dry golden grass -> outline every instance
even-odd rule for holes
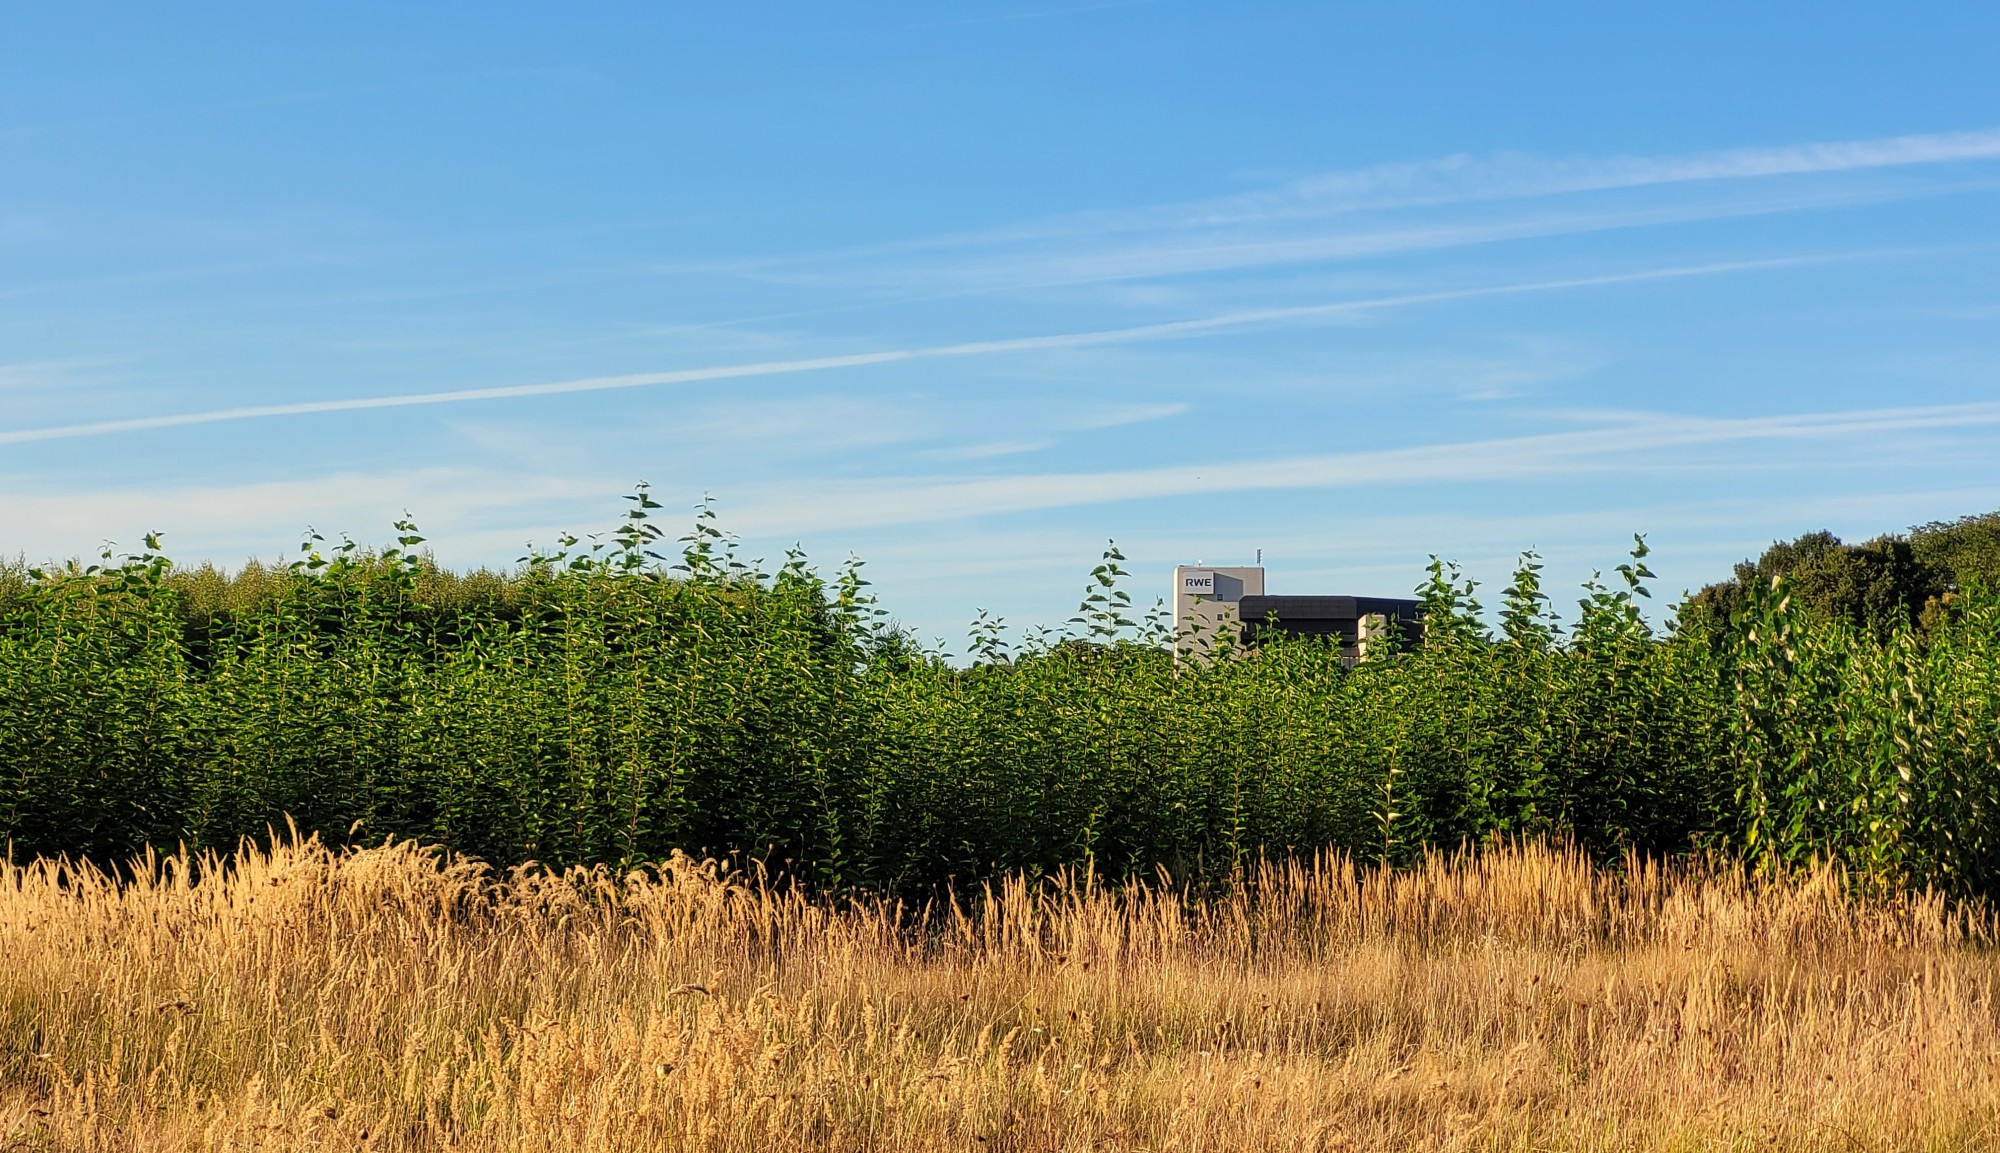
[[[1499,1149],[2000,1149],[2000,963],[1968,923],[1928,898],[1883,905],[1853,901],[1826,875],[1758,885],[1724,870],[1603,872],[1559,849],[1510,848],[1392,876],[1335,864],[1268,869],[1234,894],[1194,903],[1162,891],[1017,884],[927,919],[875,903],[834,907],[732,881],[685,860],[645,877],[519,872],[501,880],[405,846],[341,855],[309,843],[240,855],[226,871],[166,862],[127,885],[44,861],[0,871],[0,1149],[986,1150]]]

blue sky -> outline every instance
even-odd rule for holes
[[[709,492],[749,553],[775,558],[796,541],[825,567],[858,553],[897,618],[954,646],[979,607],[1022,625],[1067,617],[1106,537],[1122,543],[1140,594],[1165,593],[1174,562],[1245,563],[1262,548],[1273,592],[1406,593],[1436,552],[1498,587],[1521,548],[1539,548],[1561,586],[1618,562],[1634,531],[1650,535],[1664,600],[1776,539],[1823,527],[1854,537],[2000,506],[2000,14],[1992,5],[1559,5],[1075,3],[1023,0],[980,5],[450,6],[21,6],[0,35],[0,552],[60,559],[159,529],[180,560],[286,556],[307,526],[377,542],[407,508],[448,564],[506,563],[561,532],[608,528],[641,478],[677,514]]]

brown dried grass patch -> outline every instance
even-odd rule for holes
[[[681,858],[645,875],[518,870],[502,878],[406,845],[337,855],[308,840],[210,863],[156,862],[125,882],[52,861],[0,868],[0,1144],[10,1150],[318,1149],[673,1150],[1393,1150],[2000,1149],[2000,968],[1981,923],[1929,897],[1863,902],[1825,873],[1761,883],[1726,868],[1600,870],[1564,849],[1520,845],[1389,874],[1338,861],[1265,867],[1233,891],[1197,901],[1163,888],[1015,881],[944,910],[815,901]]]

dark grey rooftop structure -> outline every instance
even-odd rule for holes
[[[1244,645],[1253,646],[1274,632],[1292,636],[1337,638],[1344,657],[1357,661],[1362,654],[1363,620],[1372,617],[1381,617],[1383,626],[1392,620],[1402,648],[1408,649],[1422,638],[1417,601],[1408,599],[1342,596],[1244,595],[1237,604]]]

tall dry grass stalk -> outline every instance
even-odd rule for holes
[[[406,845],[337,855],[308,840],[215,862],[148,862],[127,882],[49,860],[0,868],[0,1147],[21,1150],[298,1149],[1056,1150],[1429,1149],[2000,1149],[2000,968],[1981,925],[1932,899],[1861,903],[1825,873],[1761,884],[1725,868],[1599,870],[1567,851],[1526,845],[1384,874],[1338,861],[1265,867],[1233,891],[1198,901],[1165,889],[1013,882],[949,908],[818,902],[680,859],[646,875],[520,870],[502,878]]]

